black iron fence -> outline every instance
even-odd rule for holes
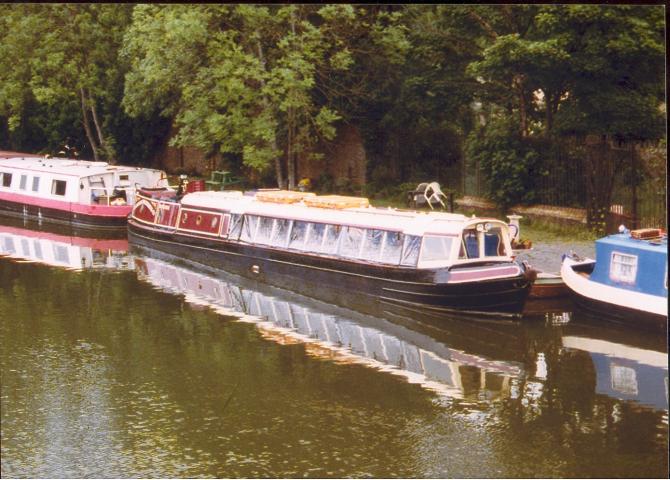
[[[661,227],[667,230],[667,164],[663,154],[657,147],[610,143],[605,162],[600,165],[602,182],[612,175],[612,185],[608,224],[624,224],[629,228]],[[540,175],[535,178],[533,187],[536,195],[536,204],[575,208],[587,208],[588,187],[586,182],[587,176],[585,171],[587,164],[584,157],[574,156],[574,148],[569,154],[567,148],[564,153],[558,150],[555,158],[544,166],[545,175]],[[449,175],[447,187],[461,195],[487,197],[486,175],[474,161],[465,159],[462,164],[455,165]],[[589,148],[601,148],[595,145],[586,145],[582,151],[584,156],[589,154]],[[594,180],[599,181],[597,173]]]

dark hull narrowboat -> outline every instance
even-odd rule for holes
[[[135,196],[136,186],[167,187],[166,175],[159,170],[111,165],[104,162],[95,162],[67,159],[48,159],[36,157],[19,157],[0,160],[0,213],[9,216],[97,230],[120,230],[125,229]]]
[[[659,230],[654,237],[645,238],[635,238],[635,231],[612,235],[596,241],[596,259],[580,259],[573,256],[565,256],[561,270],[562,277],[571,293],[576,304],[593,316],[609,322],[654,329],[667,329],[667,236],[663,236]]]
[[[296,192],[264,192],[253,197],[231,192],[199,192],[188,195],[178,202],[141,191],[128,223],[130,242],[169,252],[196,262],[259,279],[268,283],[309,294],[314,290],[326,290],[330,301],[346,306],[351,296],[363,296],[369,300],[392,303],[413,309],[505,316],[520,316],[532,282],[532,272],[512,260],[506,224],[493,219],[479,219],[450,214],[405,212],[361,206],[366,203],[352,197],[308,197],[298,199]]]

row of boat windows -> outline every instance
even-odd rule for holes
[[[53,179],[51,187],[51,194],[65,197],[67,182],[63,180],[59,180]],[[10,187],[12,183],[13,174],[8,172],[0,172],[2,187]],[[19,179],[19,190],[28,190],[28,175],[22,174]],[[34,192],[38,192],[40,184],[40,176],[32,176],[31,189]]]
[[[317,253],[398,265],[416,265],[420,246],[420,237],[407,235],[397,232],[303,221],[299,221],[249,215],[232,215],[229,237],[250,243],[272,246],[313,253]]]
[[[306,252],[324,254],[387,264],[415,266],[420,257],[423,262],[439,261],[451,258],[452,247],[456,237],[437,235],[427,235],[423,237],[384,230],[257,216],[232,214],[228,234],[229,238],[246,242]],[[474,229],[465,231],[459,252],[459,258],[464,259],[479,258],[482,253],[479,242],[483,237],[483,256],[500,256],[505,254],[500,228],[492,228],[481,238]]]
[[[70,260],[68,246],[54,243],[52,245],[53,260],[62,263],[69,264]],[[11,254],[19,253],[12,237],[4,237],[3,247],[4,251]],[[42,246],[40,240],[35,239],[33,242],[34,257],[35,257],[43,261],[45,256],[42,251]],[[23,256],[30,257],[29,239],[24,238],[20,239]]]

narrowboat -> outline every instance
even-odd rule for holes
[[[161,170],[113,165],[107,163],[58,158],[24,157],[0,159],[0,212],[7,215],[90,228],[124,228],[135,197],[135,191],[138,186],[161,188],[167,188],[167,177]]]
[[[564,255],[561,270],[561,276],[579,306],[605,320],[645,327],[667,327],[668,275],[667,246],[667,235],[660,229],[644,229],[630,231],[622,227],[620,233],[598,239],[595,243],[595,259],[580,258],[573,254]]]
[[[364,197],[317,196],[312,193],[280,191],[241,192],[235,191],[190,193],[177,200],[175,193],[167,189],[149,191],[140,189],[128,223],[129,238],[131,242],[167,251],[200,263],[242,274],[299,292],[315,288],[328,291],[333,297],[331,301],[346,304],[350,293],[363,294],[367,299],[430,311],[520,317],[535,271],[513,259],[508,226],[500,220],[434,212],[418,212],[372,207]]]

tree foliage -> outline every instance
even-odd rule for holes
[[[381,185],[430,177],[442,181],[447,166],[465,163],[464,158],[479,159],[492,196],[502,202],[533,201],[532,175],[542,170],[557,145],[579,145],[588,136],[634,142],[664,138],[665,12],[660,6],[606,5],[416,5],[280,4],[276,5],[158,4],[2,4],[0,10],[0,146],[4,148],[51,151],[70,138],[84,147],[84,155],[111,159],[117,155],[133,163],[147,163],[156,144],[171,131],[173,145],[201,147],[206,153],[241,159],[246,168],[274,176],[278,185],[296,187],[298,163],[317,157],[345,123],[357,126],[364,135],[370,178]],[[602,208],[607,196],[595,199],[591,209]]]

